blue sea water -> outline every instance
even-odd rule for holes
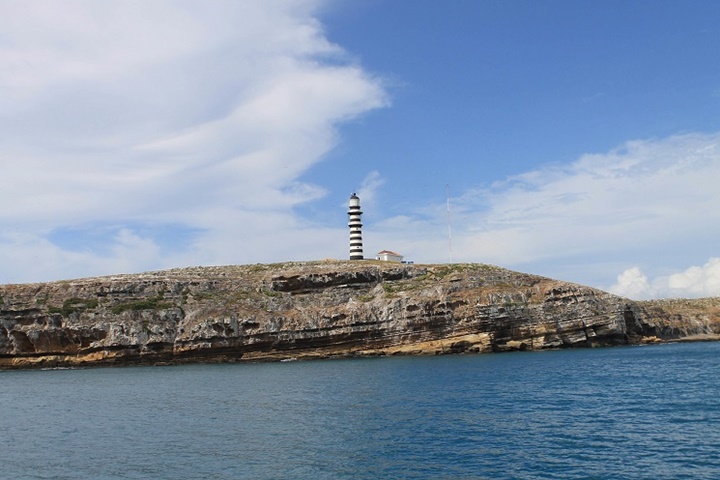
[[[412,479],[623,479],[720,479],[720,342],[581,350],[461,356],[382,358],[273,363],[0,372],[0,478],[27,479],[364,479],[387,478]]]

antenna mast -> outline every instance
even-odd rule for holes
[[[450,259],[450,263],[453,263],[452,237],[451,221],[450,208],[449,185],[450,184],[446,184],[446,200],[447,214],[448,236],[448,240]]]

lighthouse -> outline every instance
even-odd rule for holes
[[[349,211],[348,209],[350,235],[349,238],[349,260],[360,260],[364,259],[362,241],[362,227],[361,218],[362,212],[360,206],[360,198],[354,193],[350,196],[349,205]]]

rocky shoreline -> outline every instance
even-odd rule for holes
[[[182,268],[163,271],[43,283],[0,286],[0,369],[203,362],[272,361],[293,359],[380,355],[429,355],[459,353],[479,353],[635,344],[687,340],[718,340],[720,333],[720,298],[635,302],[593,288],[481,264],[411,265],[372,261],[320,261],[260,265]]]

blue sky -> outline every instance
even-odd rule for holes
[[[586,284],[635,298],[720,295],[720,188],[720,70],[715,59],[720,43],[720,4],[714,1],[438,1],[363,0],[102,2],[71,0],[65,2],[0,0],[0,155],[4,184],[0,192],[0,282],[31,282],[195,265],[234,264],[347,257],[346,200],[354,190],[362,197],[366,257],[384,248],[398,251],[417,263],[481,262]],[[448,236],[447,191],[450,195],[451,252]]]

